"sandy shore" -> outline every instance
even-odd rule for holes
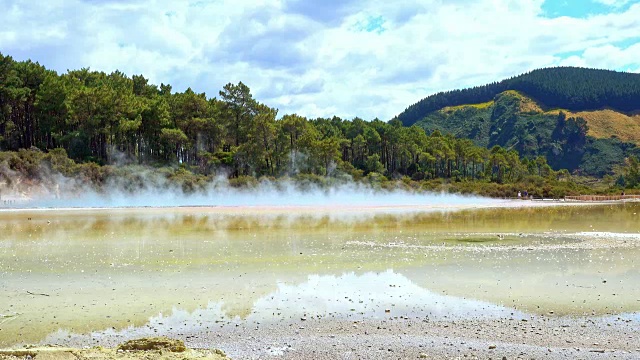
[[[289,359],[415,359],[419,358],[438,359],[601,359],[609,358],[624,359],[640,359],[640,330],[638,317],[610,317],[586,318],[543,316],[486,320],[432,321],[427,318],[394,317],[391,313],[387,319],[379,320],[348,321],[319,318],[302,318],[296,322],[272,324],[220,324],[219,328],[204,332],[186,333],[179,335],[190,348],[219,348],[234,359],[261,359],[266,358]],[[113,346],[122,339],[106,337],[100,340],[104,344]],[[70,342],[70,346],[84,347],[92,344]]]

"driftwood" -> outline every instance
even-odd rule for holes
[[[20,313],[16,313],[14,314],[0,314],[0,318],[10,318],[15,317],[20,315]]]
[[[37,296],[45,296],[49,297],[50,296],[49,294],[41,293],[34,293],[29,291],[25,291],[28,293],[26,294]]]
[[[0,314],[0,324],[3,324],[10,321],[15,319],[16,318],[22,314],[20,313],[16,313],[14,314]]]

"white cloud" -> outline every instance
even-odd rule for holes
[[[600,68],[617,69],[636,68],[640,67],[638,60],[640,57],[640,42],[626,48],[620,48],[609,44],[601,46],[593,47],[586,49],[581,56],[573,56],[561,62],[562,65],[579,66],[586,66]]]
[[[0,7],[8,10],[0,14],[0,50],[19,59],[29,58],[60,71],[83,67],[107,71],[118,69],[129,74],[143,74],[156,83],[171,83],[178,92],[190,87],[214,97],[226,82],[246,82],[259,100],[280,109],[280,114],[295,112],[307,116],[338,116],[388,119],[419,99],[438,91],[484,84],[544,66],[573,65],[619,69],[640,69],[640,45],[629,45],[640,32],[640,5],[633,5],[626,10],[581,19],[568,17],[546,18],[541,9],[544,0],[451,0],[395,1],[371,0],[366,2],[333,0],[320,3],[297,0],[222,0],[218,1],[124,0],[55,0],[40,4],[25,0],[0,0]],[[385,30],[367,32],[363,20],[380,19]],[[621,1],[599,0],[614,6]]]

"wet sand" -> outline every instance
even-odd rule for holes
[[[5,360],[36,358],[53,360],[118,359],[223,359],[214,348],[222,348],[234,359],[486,359],[640,359],[640,332],[637,319],[612,318],[608,319],[535,317],[520,319],[447,321],[433,321],[423,318],[400,318],[391,316],[385,320],[349,321],[335,321],[312,318],[289,324],[252,324],[248,326],[231,327],[205,333],[189,333],[180,336],[191,349],[185,353],[149,352],[119,352],[115,349],[95,348],[86,348],[87,344],[69,342],[65,348],[37,348],[14,351],[0,351],[0,359]],[[115,344],[117,339],[103,339],[104,345]]]
[[[639,333],[637,320],[629,323],[622,320],[604,321],[600,320],[535,317],[525,321],[516,319],[447,321],[432,322],[423,318],[390,318],[386,320],[356,322],[316,320],[312,319],[294,324],[288,328],[258,325],[254,328],[243,328],[212,338],[217,346],[228,349],[237,359],[263,358],[271,354],[278,355],[284,359],[325,359],[348,358],[377,359],[413,359],[422,357],[447,359],[456,358],[488,358],[527,359],[538,358],[576,359],[603,358],[636,359],[640,357]],[[190,342],[195,346],[205,345],[211,341],[195,339]]]
[[[380,320],[349,321],[320,318],[301,318],[297,321],[286,323],[221,324],[218,329],[205,332],[188,332],[179,336],[190,348],[222,348],[233,359],[414,359],[418,358],[439,359],[489,359],[603,359],[607,358],[626,359],[640,359],[640,330],[638,317],[607,317],[603,318],[539,316],[485,320],[434,321],[426,317],[395,317],[391,312],[388,318]],[[100,342],[113,346],[122,340],[115,337],[105,337]],[[71,340],[67,343],[80,348],[88,344]]]

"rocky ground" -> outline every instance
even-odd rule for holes
[[[318,318],[302,318],[294,322],[271,324],[249,323],[221,323],[219,328],[200,332],[174,334],[170,336],[183,339],[189,348],[198,349],[219,348],[234,359],[453,359],[640,359],[640,320],[637,316],[617,317],[558,317],[551,314],[544,316],[483,320],[443,321],[432,321],[426,318],[389,317],[383,320],[371,320],[353,321]],[[106,337],[99,342],[109,345],[121,340]],[[77,347],[88,346],[84,343],[71,343]]]
[[[402,359],[428,358],[533,359],[600,359],[605,358],[640,359],[640,328],[635,320],[614,318],[607,320],[574,319],[543,317],[524,319],[446,321],[431,322],[426,319],[390,318],[386,320],[329,323],[325,321],[309,319],[282,329],[257,326],[253,328],[240,328],[236,331],[191,338],[188,343],[198,348],[213,343],[238,359],[263,358],[273,354],[283,359]]]

